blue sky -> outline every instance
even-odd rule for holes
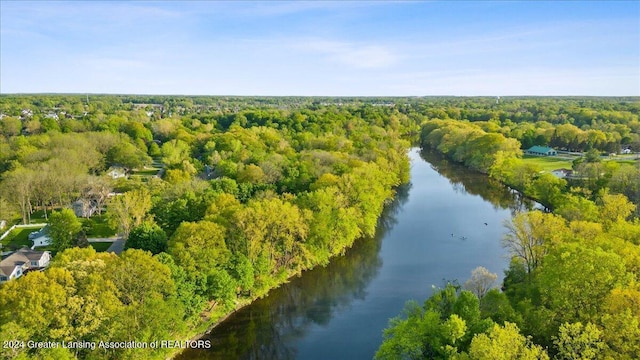
[[[233,2],[215,1],[171,2],[132,1],[84,2],[14,1],[0,0],[0,93],[27,92],[228,95],[422,96],[427,95],[640,95],[640,1],[427,1],[269,2],[247,1]]]

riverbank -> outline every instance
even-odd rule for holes
[[[255,295],[250,298],[240,299],[236,304],[234,308],[230,310],[223,310],[219,311],[213,310],[214,315],[210,315],[209,320],[202,322],[200,326],[198,326],[196,334],[183,340],[188,340],[192,341],[197,340],[208,333],[221,323],[238,311],[251,304],[255,301],[266,296],[273,290],[289,282],[293,279],[302,275],[306,271],[314,269],[316,267],[299,271],[292,271],[286,276],[285,280],[259,294]]]
[[[320,268],[325,268],[352,249],[357,242],[364,242],[372,239],[369,236],[363,235],[354,239],[346,246],[329,257],[328,265],[316,264],[308,268],[296,270],[291,270],[286,273],[278,277],[279,281],[273,286],[259,293],[254,295],[250,298],[240,299],[232,310],[228,310],[220,309],[211,313],[209,319],[200,323],[192,335],[185,337],[183,341],[196,341],[206,336],[224,322],[238,312],[253,304],[258,300],[268,297],[271,292],[278,289],[296,279],[302,277],[306,273],[310,271],[314,271]],[[394,188],[392,196],[387,198],[383,202],[383,210],[378,217],[378,227],[379,227],[385,213],[397,198],[398,192],[403,186],[407,186],[407,184],[403,184]],[[177,350],[169,355],[167,359],[174,359],[183,353],[184,349],[175,349]]]
[[[270,288],[263,293],[250,298],[239,301],[233,309],[228,311],[214,311],[215,316],[211,316],[209,320],[202,322],[192,336],[185,337],[182,341],[188,341],[193,342],[201,339],[230,317],[239,311],[252,304],[257,300],[267,296],[271,291],[275,290],[288,283],[293,279],[301,276],[304,272],[312,270],[319,266],[318,264],[312,268],[306,269],[300,271],[296,271],[287,276],[285,280]],[[185,351],[182,349],[176,349],[176,351],[168,355],[167,359],[174,359]],[[341,255],[333,255],[332,259],[336,257]]]

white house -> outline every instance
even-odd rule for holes
[[[563,178],[571,176],[573,173],[573,171],[569,169],[559,168],[561,169],[552,170],[551,173],[555,176],[559,178]]]
[[[621,154],[631,154],[632,152],[633,151],[629,148],[625,148],[627,149],[623,149],[621,152]]]
[[[48,266],[51,259],[50,252],[48,251],[37,251],[26,248],[22,248],[7,257],[0,262],[0,283],[2,283],[22,276],[26,271],[33,270],[41,270]]]
[[[46,246],[51,245],[51,240],[48,234],[48,224],[38,231],[29,234],[28,238],[33,241],[33,247],[35,247]]]
[[[47,118],[51,118],[57,120],[59,120],[59,116],[54,112],[50,112],[48,113],[43,117]]]
[[[126,169],[122,167],[117,166],[113,166],[108,169],[107,174],[108,175],[114,179],[116,179],[126,177]]]

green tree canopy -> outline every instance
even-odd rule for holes
[[[139,249],[149,251],[153,254],[157,254],[166,250],[167,244],[167,235],[158,225],[153,222],[146,221],[132,230],[125,244],[125,249]]]
[[[470,358],[474,360],[548,360],[549,356],[541,347],[532,343],[530,339],[520,334],[518,328],[515,324],[506,322],[503,327],[495,323],[491,330],[486,334],[478,334],[473,339],[469,351]]]
[[[60,211],[52,213],[49,220],[48,233],[51,239],[52,246],[56,251],[60,252],[73,246],[77,235],[82,229],[82,224],[71,209],[63,209]]]

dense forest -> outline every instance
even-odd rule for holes
[[[413,359],[635,359],[640,358],[640,261],[640,223],[638,209],[640,202],[640,162],[636,154],[620,160],[617,156],[622,145],[629,153],[638,152],[638,103],[580,101],[581,110],[565,112],[558,106],[549,106],[560,112],[552,117],[529,117],[515,122],[510,119],[453,119],[445,114],[422,123],[421,144],[473,169],[485,173],[544,205],[546,210],[516,214],[506,225],[502,244],[513,258],[500,290],[492,286],[497,276],[480,267],[473,271],[471,278],[462,285],[453,279],[421,305],[414,301],[407,303],[403,314],[391,320],[375,358],[380,359],[408,358]],[[522,155],[532,145],[551,146],[565,151],[565,161],[572,169],[573,176],[562,178],[544,170],[540,165],[557,159],[528,157]],[[588,120],[575,117],[578,113],[589,114]],[[539,103],[540,110],[548,103]]]
[[[0,97],[0,219],[12,223],[48,222],[52,244],[47,249],[55,255],[49,268],[0,285],[0,334],[1,340],[150,342],[159,339],[188,339],[234,309],[262,295],[303,270],[328,263],[332,257],[344,253],[358,237],[374,234],[381,211],[393,198],[396,187],[409,181],[408,147],[419,136],[423,146],[433,148],[540,201],[550,211],[519,214],[507,225],[504,243],[514,256],[502,290],[468,291],[452,283],[422,305],[408,304],[406,316],[393,320],[377,356],[381,358],[490,358],[513,345],[514,358],[554,356],[570,358],[575,350],[583,357],[640,358],[640,290],[636,284],[640,275],[640,223],[637,219],[640,196],[640,167],[637,160],[606,161],[601,158],[626,150],[640,152],[640,103],[637,98],[408,98],[192,97],[112,95],[4,95]],[[16,348],[0,351],[0,358],[73,358],[120,359],[165,358],[173,349],[106,349]],[[544,145],[582,154],[571,165],[579,176],[560,180],[521,156],[532,145]],[[118,255],[89,246],[87,239],[102,225],[125,240],[125,251]],[[79,203],[82,217],[70,210]],[[121,168],[122,176],[109,175]]]

